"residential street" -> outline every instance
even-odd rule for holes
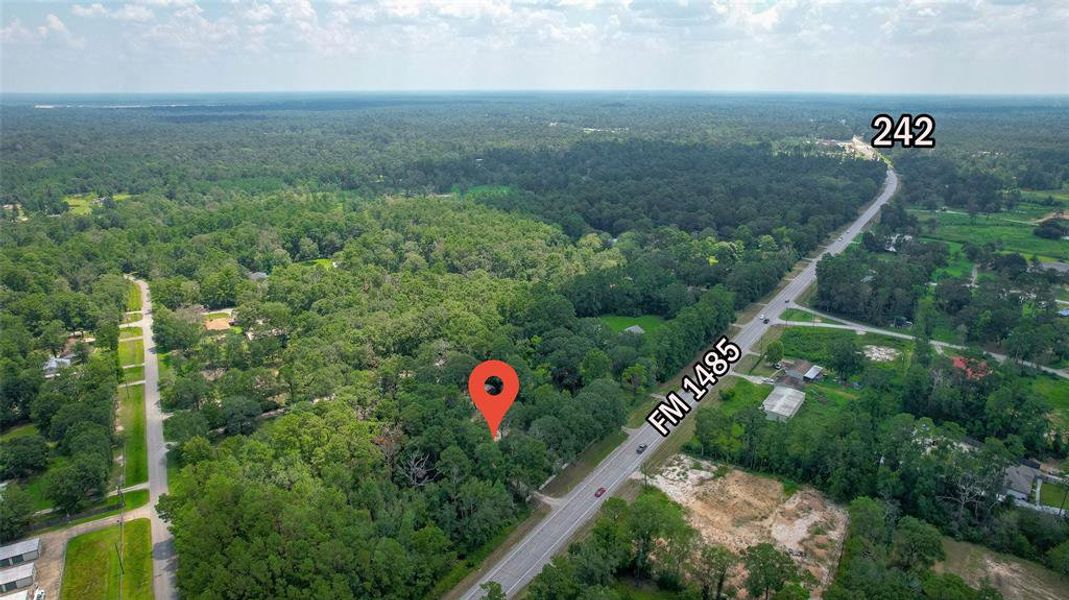
[[[153,573],[155,600],[170,600],[178,597],[175,582],[177,563],[171,533],[156,511],[156,504],[160,495],[167,493],[168,487],[166,447],[163,435],[163,422],[165,418],[160,405],[159,382],[159,367],[153,331],[153,318],[149,286],[145,281],[133,279],[141,292],[143,318],[132,325],[141,327],[143,336],[147,452],[149,472],[149,512],[153,545]]]
[[[488,569],[462,597],[466,600],[476,600],[483,595],[478,585],[489,580],[500,583],[507,596],[513,597],[523,589],[559,551],[565,548],[573,536],[597,511],[602,502],[642,464],[644,458],[652,454],[665,440],[651,426],[644,425],[630,432],[627,440],[618,447],[589,475],[575,486],[570,493],[551,506],[549,514],[495,565]],[[785,308],[793,306],[793,300],[815,281],[818,257],[807,264],[804,270],[771,299],[763,312],[771,321],[767,325],[756,317],[744,324],[731,339],[746,354],[780,317]],[[897,190],[898,178],[893,169],[888,168],[885,184],[879,195],[843,233],[841,238],[831,243],[822,254],[841,252],[878,212]],[[647,454],[636,454],[636,447],[643,443],[650,445]],[[605,487],[610,492],[598,499],[593,496],[598,487]],[[679,396],[693,406],[692,395],[680,390]]]

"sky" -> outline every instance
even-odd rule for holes
[[[126,2],[75,2],[0,0],[0,93],[445,90],[606,90],[781,91],[850,93],[1069,94],[1069,0],[524,0],[133,0]]]

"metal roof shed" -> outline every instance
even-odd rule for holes
[[[0,567],[5,567],[35,560],[40,554],[40,537],[20,541],[13,544],[0,547]]]
[[[29,562],[0,571],[0,592],[8,592],[26,588],[32,585],[34,582],[36,574],[35,563]]]
[[[788,420],[796,414],[804,401],[805,397],[804,392],[785,386],[776,386],[762,404],[767,419],[779,421],[783,422]]]

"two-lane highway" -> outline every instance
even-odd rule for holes
[[[596,499],[594,495],[599,486],[613,491],[639,468],[644,458],[654,451],[665,440],[650,426],[644,424],[636,430],[589,475],[551,509],[548,515],[507,554],[491,568],[461,597],[465,600],[476,600],[483,595],[478,585],[487,581],[497,581],[510,598],[525,587],[557,553],[563,549],[572,537],[596,512],[607,495]],[[817,257],[770,301],[764,313],[771,320],[769,325],[756,318],[742,325],[741,330],[732,339],[744,353],[749,352],[787,307],[816,280]],[[889,167],[883,189],[877,197],[836,241],[832,242],[822,254],[840,252],[857,236],[894,194],[898,186],[898,175]],[[637,454],[636,449],[642,443],[650,445],[646,454]],[[681,391],[679,396],[693,406],[691,394]]]

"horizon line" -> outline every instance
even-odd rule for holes
[[[186,96],[215,94],[222,95],[284,94],[440,94],[561,94],[565,93],[584,94],[616,93],[653,95],[658,94],[700,95],[799,95],[872,96],[895,97],[927,96],[958,97],[1021,97],[1048,98],[1069,97],[1069,90],[1060,92],[922,92],[821,91],[807,90],[707,90],[660,88],[504,88],[500,89],[480,88],[430,88],[426,89],[328,89],[306,90],[223,90],[169,91],[7,91],[0,89],[0,96],[58,96],[159,95]]]

